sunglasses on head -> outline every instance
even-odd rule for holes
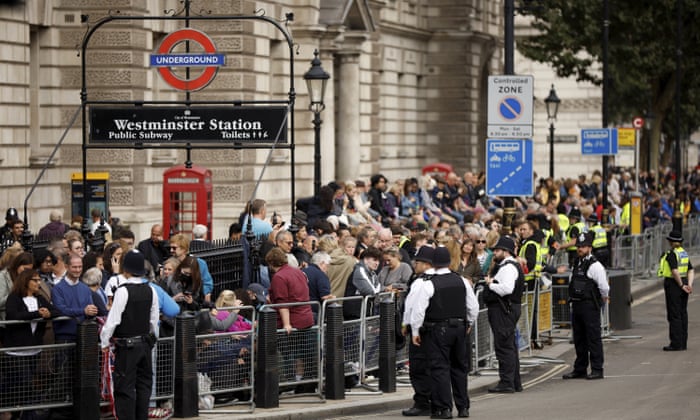
[[[474,242],[479,243],[486,243],[486,240],[477,240]]]

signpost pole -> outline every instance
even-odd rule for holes
[[[635,128],[635,191],[638,192],[640,191],[639,186],[639,179],[640,161],[639,163],[640,155],[640,145],[639,147],[640,139],[640,129]]]

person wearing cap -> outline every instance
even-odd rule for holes
[[[155,343],[158,330],[159,307],[157,295],[143,278],[146,274],[144,254],[137,250],[130,250],[123,259],[122,270],[126,280],[116,291],[110,312],[100,334],[101,346],[104,353],[104,357],[108,357],[110,346],[114,345],[114,366],[113,379],[115,410],[118,419],[147,419],[153,378],[152,359],[151,351]]]
[[[688,315],[687,311],[688,297],[693,292],[694,270],[687,252],[682,246],[683,238],[681,233],[673,230],[667,237],[671,249],[663,254],[659,263],[658,275],[664,278],[664,287],[670,344],[663,347],[663,351],[678,351],[687,349],[688,327]]]
[[[268,303],[268,292],[266,288],[262,284],[258,283],[251,283],[247,289],[247,293],[250,299],[253,306],[258,310],[264,305]]]
[[[517,323],[521,313],[521,303],[523,290],[525,286],[524,274],[520,265],[515,258],[515,240],[509,236],[505,235],[499,238],[493,249],[493,260],[495,265],[492,273],[486,277],[486,286],[483,291],[484,301],[487,307],[488,318],[494,338],[494,345],[499,368],[499,381],[496,386],[487,390],[492,393],[510,393],[522,391],[518,348],[516,344],[515,334]]]
[[[576,239],[580,233],[584,233],[586,231],[585,224],[581,219],[581,213],[578,207],[574,207],[569,212],[568,216],[569,222],[569,226],[566,230],[566,242],[560,246],[566,250],[568,255],[569,267],[573,267],[578,256],[576,244]]]
[[[607,268],[609,267],[609,258],[610,254],[608,248],[607,231],[600,223],[596,214],[597,213],[591,213],[586,219],[588,226],[588,231],[593,232],[594,236],[592,242],[593,254],[600,263]]]
[[[604,358],[601,334],[601,306],[608,302],[609,285],[605,268],[592,254],[593,232],[580,233],[576,240],[578,257],[573,267],[569,283],[569,300],[571,304],[572,330],[576,356],[572,371],[562,376],[564,380],[577,378],[596,379],[602,379]],[[589,362],[591,369],[590,375],[587,373]]]
[[[431,401],[432,411],[431,418],[442,419],[452,418],[453,398],[459,418],[468,417],[470,404],[467,389],[467,376],[469,368],[470,354],[469,332],[478,315],[478,303],[471,286],[467,280],[449,269],[451,258],[449,250],[444,247],[439,247],[434,250],[433,258],[434,274],[430,279],[426,279],[416,293],[415,306],[410,315],[412,341],[415,346],[424,346],[424,351],[430,355],[430,371],[432,382]]]
[[[410,408],[402,411],[403,416],[425,416],[430,414],[431,407],[430,403],[431,399],[432,382],[430,377],[429,356],[424,346],[416,346],[409,337],[408,349],[409,363],[409,378],[414,391],[413,399],[415,404]],[[414,275],[409,282],[409,291],[404,303],[404,312],[402,320],[402,335],[412,337],[410,323],[412,314],[416,306],[415,300],[419,290],[425,282],[431,278],[434,273],[432,263],[434,248],[427,246],[421,246],[414,258]]]

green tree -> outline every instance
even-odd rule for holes
[[[609,121],[612,125],[630,121],[635,116],[642,115],[649,110],[653,113],[651,136],[644,136],[640,144],[641,168],[651,167],[652,173],[657,173],[658,164],[667,166],[673,157],[673,143],[676,139],[675,132],[674,95],[677,81],[676,68],[677,0],[608,0],[610,9],[608,55],[609,83]],[[578,81],[589,81],[602,86],[602,54],[603,0],[548,0],[522,2],[522,13],[533,17],[532,27],[539,31],[539,35],[519,40],[517,48],[525,56],[536,61],[551,64],[560,77],[574,76]],[[700,16],[700,1],[684,0],[682,10],[681,138],[686,137],[699,127],[700,111],[697,104],[700,97],[700,55],[697,51],[700,40],[700,27],[697,23]],[[661,143],[665,147],[661,154]]]

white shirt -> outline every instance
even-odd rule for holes
[[[423,281],[422,287],[420,287],[416,290],[415,303],[414,309],[410,313],[409,323],[411,326],[413,336],[418,336],[420,328],[424,323],[425,313],[434,294],[435,289],[432,281]],[[467,315],[467,321],[471,323],[475,322],[478,316],[479,308],[478,302],[471,285],[464,277],[461,277],[466,290],[465,303]],[[433,274],[438,275],[447,274],[451,272],[448,268],[437,268]]]
[[[113,290],[117,288],[121,285],[126,283],[126,278],[121,274],[119,274],[114,276],[110,277],[104,288],[105,295],[108,297],[112,297],[114,293]]]
[[[116,327],[121,323],[122,315],[128,300],[128,291],[124,286],[117,289],[114,295],[113,303],[106,322],[102,329],[100,336],[101,342],[101,347],[105,348],[109,347],[112,336]],[[150,332],[157,334],[158,330],[159,310],[158,297],[156,292],[151,287],[152,299],[150,311]],[[132,277],[125,280],[122,284],[141,284],[145,281],[139,277]]]
[[[425,276],[431,275],[435,273],[435,270],[433,268],[429,268],[423,273],[418,276],[411,284],[409,292],[405,299],[404,304],[404,312],[402,321],[402,325],[410,325],[411,314],[415,310],[416,302],[416,298],[420,292],[418,290],[422,287],[425,282]]]
[[[586,274],[588,278],[592,279],[597,286],[600,292],[602,298],[607,298],[609,294],[609,286],[607,277],[607,273],[603,265],[599,261],[593,262],[588,269]],[[588,256],[583,257],[583,261],[591,257],[591,254],[586,255]]]
[[[518,279],[519,273],[517,268],[512,264],[506,262],[510,261],[517,262],[514,257],[508,256],[499,264],[500,268],[489,285],[490,290],[502,297],[512,294],[514,289],[516,280]]]

